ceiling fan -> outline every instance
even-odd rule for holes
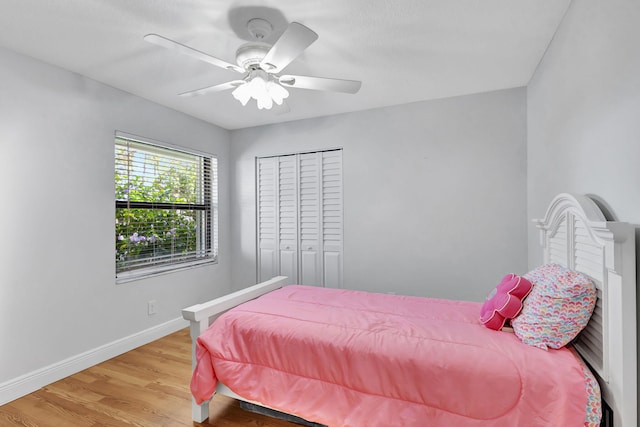
[[[256,100],[258,109],[271,109],[274,103],[281,105],[289,93],[285,87],[356,94],[361,86],[361,81],[295,75],[279,74],[309,46],[318,38],[317,34],[306,26],[296,22],[291,23],[273,45],[262,43],[273,31],[272,23],[260,18],[255,18],[248,21],[247,28],[255,40],[240,46],[236,52],[236,65],[210,55],[157,34],[149,34],[143,37],[145,41],[165,48],[171,49],[216,66],[245,75],[239,79],[179,94],[181,96],[193,96],[233,89],[232,95],[245,106],[252,98]]]

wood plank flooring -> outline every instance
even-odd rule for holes
[[[215,396],[210,405],[210,418],[203,423],[194,423],[191,419],[191,397],[188,387],[191,370],[191,349],[188,328],[47,386],[31,394],[0,407],[0,426],[49,427],[147,426],[151,427],[196,426],[241,427],[292,427],[296,424],[241,410],[238,402],[225,396]]]

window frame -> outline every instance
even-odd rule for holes
[[[205,219],[209,235],[206,239],[204,250],[205,254],[195,259],[186,260],[182,259],[174,262],[161,263],[146,267],[140,267],[119,271],[117,260],[114,260],[115,279],[118,284],[206,265],[217,264],[218,260],[218,158],[213,154],[118,131],[116,131],[114,137],[114,172],[117,172],[117,163],[115,155],[118,145],[118,140],[130,141],[134,143],[146,145],[153,149],[174,151],[178,153],[199,157],[209,161],[209,180],[208,191],[206,183],[202,184],[204,189],[203,203],[161,203],[149,201],[140,201],[118,200],[114,192],[115,203],[114,218],[117,218],[117,209],[146,209],[153,210],[172,209],[179,207],[192,210],[205,211]],[[197,235],[202,233],[201,226],[198,226]],[[197,178],[203,179],[204,169]],[[114,237],[116,234],[116,228],[114,222]],[[114,190],[116,184],[114,179]]]

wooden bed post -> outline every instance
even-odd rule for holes
[[[196,340],[209,326],[216,318],[228,310],[240,304],[256,298],[273,290],[280,288],[286,284],[288,278],[284,276],[278,276],[269,280],[215,299],[204,303],[191,306],[182,310],[183,318],[190,321],[190,332],[192,343],[192,371],[195,367],[197,362],[196,355]],[[199,406],[192,397],[192,420],[200,423],[207,419],[209,415],[209,402],[204,402]]]
[[[192,372],[194,371],[197,363],[196,352],[196,341],[199,335],[207,329],[209,325],[208,318],[207,321],[190,321],[190,334],[192,342]],[[192,420],[200,423],[206,420],[209,415],[209,401],[204,402],[200,405],[197,404],[192,395]],[[184,310],[183,315],[184,317]]]

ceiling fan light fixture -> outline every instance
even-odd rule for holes
[[[270,79],[267,83],[266,87],[269,94],[273,100],[277,105],[282,105],[283,101],[289,96],[289,92],[283,87],[274,81]]]
[[[249,88],[251,92],[251,97],[255,99],[257,104],[258,109],[269,109],[273,107],[273,102],[267,90],[267,81],[268,77],[265,72],[260,72],[256,70],[253,74],[253,76],[248,84]]]
[[[251,98],[251,92],[248,86],[249,86],[248,83],[244,83],[237,87],[232,93],[233,97],[240,102],[243,106],[247,106],[246,105]]]
[[[274,102],[278,105],[282,105],[284,99],[289,96],[289,92],[275,81],[273,77],[261,69],[252,69],[246,79],[246,83],[239,86],[232,92],[233,97],[239,101],[245,106],[250,99],[255,99],[257,104],[258,109],[272,109]]]
[[[258,99],[257,100],[257,105],[258,109],[271,109],[273,106],[273,102],[271,98],[267,96],[266,97],[262,97]]]

